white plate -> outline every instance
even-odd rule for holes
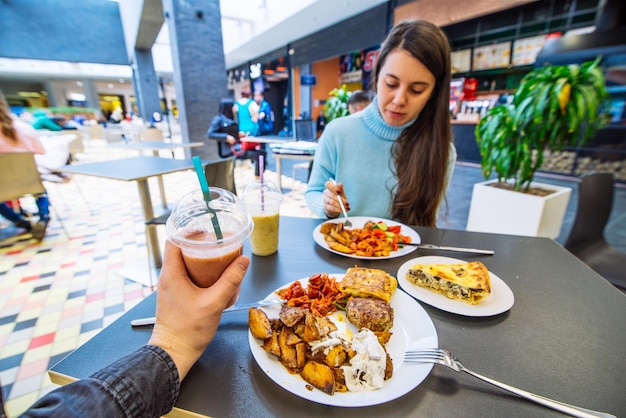
[[[447,257],[437,256],[425,256],[410,260],[405,263],[399,268],[397,276],[398,282],[402,289],[415,298],[423,302],[442,310],[461,315],[479,317],[496,315],[508,311],[514,305],[514,296],[512,291],[504,281],[490,271],[491,291],[491,295],[486,298],[477,304],[473,305],[460,301],[452,300],[441,294],[416,285],[405,278],[406,274],[411,267],[416,264],[436,264],[441,263],[445,264],[466,263],[466,261]]]
[[[297,374],[291,374],[278,360],[276,356],[268,353],[261,347],[263,341],[255,338],[249,331],[249,343],[252,354],[260,368],[276,383],[286,390],[302,398],[325,405],[348,407],[360,407],[381,404],[402,396],[418,386],[430,374],[433,364],[402,363],[404,352],[410,349],[438,347],[438,337],[433,323],[426,311],[413,299],[399,289],[392,296],[391,305],[394,310],[394,325],[391,330],[392,336],[386,347],[394,366],[393,377],[384,382],[382,389],[366,392],[346,392],[329,395],[317,389],[310,390],[306,388],[307,383]],[[354,335],[359,330],[346,319],[344,312],[335,312],[330,317],[340,330],[348,328],[347,334]],[[280,305],[262,308],[270,318],[277,318],[281,309]],[[299,280],[302,285],[306,289],[308,278]],[[343,278],[344,274],[330,274],[338,280]],[[277,294],[273,293],[265,299],[278,299]]]
[[[389,256],[374,257],[360,256],[352,254],[348,254],[333,250],[329,247],[324,238],[324,235],[320,232],[322,224],[318,225],[313,232],[313,237],[316,243],[326,250],[347,257],[357,259],[387,259],[399,257],[406,255],[416,250],[418,247],[410,246],[406,246],[396,251],[392,251]],[[361,217],[351,217],[349,218],[352,224],[352,228],[362,228],[368,220],[376,222],[380,221],[384,222],[387,226],[392,226],[401,225],[401,234],[410,237],[412,243],[421,243],[421,238],[415,230],[403,224],[394,221],[381,218],[363,216]],[[335,223],[342,222],[345,218],[339,218],[335,219],[326,222]]]

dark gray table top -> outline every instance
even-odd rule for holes
[[[125,181],[134,181],[146,179],[150,177],[161,175],[194,168],[193,163],[191,159],[183,159],[163,158],[151,156],[139,156],[135,157],[80,164],[67,165],[57,169],[58,171],[76,174],[93,176]]]
[[[388,260],[356,260],[330,253],[316,245],[311,238],[312,231],[322,220],[282,217],[281,222],[279,252],[271,257],[253,257],[239,301],[243,303],[262,298],[283,284],[321,272],[341,273],[353,265],[384,269],[395,275],[403,262],[422,255],[439,255],[471,260],[481,260],[513,290],[516,302],[511,310],[498,316],[481,318],[460,316],[422,304],[434,322],[441,346],[455,353],[468,368],[498,380],[554,399],[584,407],[620,415],[626,411],[626,367],[623,356],[626,339],[626,298],[623,294],[552,240],[545,238],[522,237],[425,228],[416,228],[425,243],[496,249],[494,257],[426,250],[418,250],[404,257]],[[247,312],[241,311],[224,315],[215,339],[183,382],[176,408],[216,417],[237,416],[271,417],[322,416],[355,417],[374,416],[397,417],[419,416],[426,417],[510,417],[561,416],[555,412],[511,395],[465,374],[458,374],[442,366],[436,366],[426,380],[406,395],[385,404],[361,408],[344,408],[321,405],[300,398],[284,390],[267,377],[254,360],[248,347]],[[53,381],[64,382],[70,378],[83,378],[146,343],[151,329],[131,329],[129,320],[154,315],[155,294],[153,294],[52,368]],[[243,252],[251,255],[247,242]]]

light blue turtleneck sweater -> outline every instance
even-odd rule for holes
[[[391,156],[391,148],[395,140],[412,121],[405,125],[396,127],[387,124],[378,110],[377,97],[363,110],[352,115],[334,120],[327,125],[317,147],[313,167],[305,196],[309,208],[317,216],[326,218],[322,194],[325,188],[324,184],[331,178],[343,184],[347,199],[350,205],[349,216],[367,216],[391,219],[391,206],[393,199],[393,191],[397,184],[397,179],[393,172],[393,162]],[[447,173],[446,188],[452,176],[456,159],[456,151],[452,143]]]

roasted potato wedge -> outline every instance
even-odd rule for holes
[[[320,335],[318,330],[316,324],[315,316],[311,313],[307,313],[305,320],[304,331],[302,337],[304,341],[309,342],[315,341],[320,339]]]
[[[386,366],[384,378],[386,380],[390,379],[393,375],[393,363],[391,358],[387,352],[386,355]]]
[[[327,241],[328,246],[333,250],[343,253],[351,254],[355,252],[354,250],[353,250],[349,247],[338,242],[329,242]]]
[[[280,348],[278,341],[278,333],[275,332],[274,331],[270,337],[265,339],[262,346],[264,350],[279,357],[280,357],[281,353]]]
[[[335,379],[334,374],[331,368],[323,364],[312,361],[308,361],[305,365],[301,373],[303,379],[314,387],[330,395],[334,394],[335,388]]]
[[[288,304],[284,304],[281,309],[279,316],[280,319],[283,324],[289,327],[294,327],[306,314],[307,310],[303,308],[290,306]]]
[[[332,368],[333,374],[334,372],[335,382],[335,392],[346,392],[348,391],[347,387],[345,383],[345,376],[342,368],[340,367],[335,367],[337,368]]]
[[[336,229],[337,225],[336,223],[328,222],[324,223],[323,223],[320,228],[320,233],[324,235],[326,235],[330,233],[330,231]]]
[[[272,328],[269,319],[264,311],[258,308],[249,308],[249,315],[248,319],[250,331],[255,338],[264,339],[269,338],[272,334]]]
[[[325,360],[326,365],[333,368],[339,367],[345,363],[347,358],[347,353],[344,347],[340,345],[337,345],[330,349],[326,355]]]
[[[303,341],[302,340],[294,331],[293,328],[285,327],[285,328],[289,330],[286,337],[286,344],[289,345],[295,345]]]
[[[300,342],[295,345],[296,352],[297,366],[298,369],[302,369],[305,365],[307,361],[307,343],[303,342]]]
[[[392,332],[388,331],[383,331],[381,332],[374,332],[377,338],[381,345],[385,346],[389,341],[392,335]]]
[[[281,354],[280,359],[284,366],[290,369],[294,369],[298,368],[298,365],[296,349],[293,345],[289,345],[287,342],[293,333],[292,329],[288,327],[283,327],[278,337],[278,341],[280,349]]]

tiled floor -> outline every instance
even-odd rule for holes
[[[125,278],[119,273],[126,267],[147,259],[143,221],[135,184],[76,175],[70,184],[47,185],[52,203],[60,216],[69,238],[65,233],[58,218],[53,217],[44,241],[39,243],[25,235],[0,241],[0,378],[9,416],[16,416],[39,397],[56,387],[49,380],[46,370],[148,295],[152,289]],[[479,169],[473,166],[458,165],[450,188],[448,214],[439,222],[442,228],[465,229],[472,184],[482,179]],[[280,213],[289,216],[311,216],[303,199],[305,172],[301,169],[297,174],[298,182],[284,175],[285,201]],[[626,189],[620,188],[617,192],[609,239],[626,251]],[[164,179],[168,201],[173,202],[186,191],[196,186],[195,173],[188,171],[166,175]],[[90,144],[80,159],[86,161],[125,156],[122,152],[104,148],[101,143]],[[253,179],[253,172],[249,162],[237,162],[236,182],[239,188]],[[573,219],[577,199],[574,193],[559,242],[564,240]],[[150,179],[155,212],[160,208],[156,180]],[[548,177],[542,179],[556,184],[575,185],[571,179]],[[0,231],[0,239],[9,237],[15,230],[5,223]],[[268,180],[275,180],[274,166],[270,155],[266,176]],[[291,165],[286,163],[282,174],[292,175]]]

